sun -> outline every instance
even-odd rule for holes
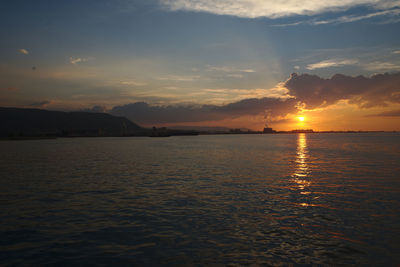
[[[305,117],[301,116],[299,117],[297,117],[299,121],[303,122],[305,119]]]

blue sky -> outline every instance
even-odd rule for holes
[[[3,0],[0,4],[0,79],[0,106],[35,106],[54,109],[81,109],[99,105],[110,109],[115,106],[143,101],[151,105],[223,105],[250,98],[283,97],[288,93],[279,85],[288,80],[293,72],[314,74],[327,79],[338,72],[350,76],[370,76],[377,73],[394,73],[400,71],[400,1],[356,0],[337,1],[311,0],[302,1],[222,0],[155,0],[139,1],[135,0],[11,1]]]

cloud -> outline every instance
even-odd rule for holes
[[[214,66],[208,65],[206,70],[209,71],[223,72],[230,73],[253,73],[257,72],[253,69],[248,68],[246,69],[242,69],[234,67],[226,66]]]
[[[76,64],[86,62],[93,59],[94,58],[88,58],[74,57],[70,57],[69,60],[70,63],[76,65]]]
[[[312,109],[320,107],[326,107],[334,104],[341,100],[348,100],[350,104],[355,104],[363,108],[367,108],[379,106],[385,106],[389,103],[400,103],[400,73],[391,73],[379,74],[368,77],[361,76],[353,77],[340,74],[337,74],[328,79],[321,78],[315,75],[305,74],[299,75],[295,73],[285,82],[284,86],[289,90],[289,94],[293,96],[298,100],[304,103],[308,109]]]
[[[172,81],[187,82],[197,80],[201,77],[200,76],[194,75],[167,75],[159,77],[158,76],[157,80],[168,81]]]
[[[70,57],[70,63],[72,64],[76,64],[83,61],[82,60],[81,58],[76,58]]]
[[[96,105],[98,106],[94,106],[91,108],[81,109],[80,111],[86,112],[101,113],[107,113],[109,111],[106,106]]]
[[[218,75],[213,77],[227,77],[239,79],[243,78],[247,75],[256,72],[257,71],[251,68],[241,68],[229,66],[217,66],[207,65],[205,69],[205,71],[211,74],[212,75]]]
[[[314,19],[304,20],[290,23],[276,24],[270,26],[277,27],[284,27],[302,25],[306,24],[307,25],[315,25],[334,24],[338,24],[349,23],[373,18],[384,17],[376,24],[384,24],[395,23],[399,22],[398,16],[400,13],[400,9],[398,8],[393,9],[381,11],[370,13],[363,15],[352,15],[340,16],[335,18],[322,20],[318,19]]]
[[[363,5],[380,10],[386,10],[394,7],[398,7],[399,3],[398,0],[305,0],[301,1],[295,0],[160,0],[160,3],[167,9],[173,11],[183,10],[185,11],[204,12],[221,15],[228,15],[246,18],[256,18],[260,17],[277,18],[295,15],[311,15],[334,11],[342,11],[354,7]]]
[[[209,73],[215,77],[220,77],[218,78],[227,77],[231,78],[240,79],[244,78],[249,74],[251,74],[256,72],[254,69],[250,68],[241,68],[229,66],[217,66],[207,65],[205,69],[205,71]]]
[[[41,108],[45,107],[50,104],[52,103],[52,101],[44,100],[45,101],[34,102],[28,105],[28,106],[33,107],[37,107],[35,108],[41,107]]]
[[[295,26],[308,23],[308,21],[297,21],[299,22],[288,23],[278,24],[274,24],[270,26],[277,27],[282,27]]]
[[[118,82],[122,85],[133,86],[143,86],[147,85],[147,83],[134,81],[132,80],[128,80],[130,81],[124,81]]]
[[[25,49],[19,49],[18,52],[25,55],[28,55],[30,53]]]
[[[399,71],[400,69],[400,65],[390,62],[385,62],[375,61],[377,62],[373,62],[366,64],[363,66],[366,70],[371,71]]]
[[[241,89],[202,89],[206,93],[225,98],[225,95],[234,93],[241,96],[242,100],[222,105],[151,105],[145,102],[138,102],[120,106],[116,106],[110,110],[111,114],[127,117],[133,121],[145,125],[169,123],[180,123],[231,120],[248,116],[259,116],[270,121],[283,119],[289,114],[294,114],[303,108],[311,109],[328,107],[344,100],[348,103],[357,105],[362,108],[368,108],[393,104],[400,104],[400,73],[391,73],[379,74],[368,77],[360,76],[354,77],[338,74],[326,79],[315,75],[305,74],[299,75],[294,73],[287,81],[280,83],[274,88],[268,90],[262,89],[245,90]]]
[[[355,60],[336,59],[329,59],[331,60],[326,60],[319,62],[307,65],[306,69],[311,70],[324,68],[337,67],[347,65],[353,65],[357,63],[359,61]]]
[[[229,77],[234,78],[242,78],[245,76],[242,74],[228,74],[225,76]]]
[[[200,106],[192,105],[180,106],[176,105],[164,106],[152,106],[144,102],[138,102],[115,107],[109,112],[112,114],[126,117],[137,123],[146,124],[176,123],[187,122],[215,121],[230,118],[235,118],[243,116],[264,114],[266,116],[284,116],[289,113],[293,113],[297,111],[294,99],[260,98],[251,98],[221,106],[213,105],[204,105]]]
[[[250,73],[255,73],[256,71],[252,69],[243,69],[245,70],[241,70],[241,72]]]
[[[223,98],[226,99],[234,95],[240,100],[250,98],[265,98],[263,97],[272,98],[282,98],[280,99],[292,98],[288,94],[288,89],[283,86],[283,83],[279,83],[276,87],[268,89],[261,88],[251,89],[238,89],[226,88],[206,89],[202,89],[203,92],[208,95],[219,95]]]
[[[400,117],[400,110],[393,110],[389,111],[383,112],[376,114],[367,115],[367,117]]]
[[[347,23],[363,20],[377,17],[382,16],[390,16],[390,17],[399,15],[400,13],[400,9],[391,9],[393,10],[388,10],[371,13],[364,15],[356,15],[342,16],[337,18],[326,20],[315,20],[310,22],[310,24],[318,25],[336,23],[336,24]]]

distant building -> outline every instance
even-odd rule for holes
[[[274,133],[275,131],[271,128],[264,128],[263,131],[263,133]]]
[[[268,126],[266,123],[264,130],[263,128],[263,133],[275,133],[276,131],[269,127]]]
[[[239,134],[243,133],[241,129],[240,128],[236,128],[234,129],[230,129],[230,131],[228,132],[233,133]]]

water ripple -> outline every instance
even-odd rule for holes
[[[161,140],[149,138],[86,138],[5,142],[1,142],[0,162],[1,204],[0,259],[2,265],[139,265],[144,266],[173,265],[317,265],[395,265],[399,263],[400,215],[400,143],[398,134],[371,134],[360,137],[356,134],[301,134],[297,135],[248,135],[176,137]]]

